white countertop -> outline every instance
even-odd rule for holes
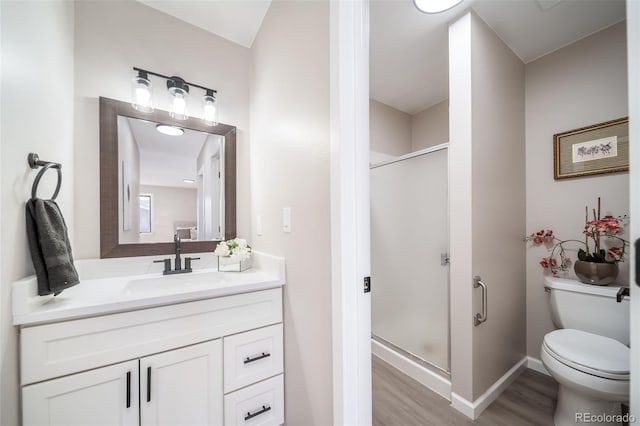
[[[220,272],[208,262],[208,267],[197,269],[190,273],[163,276],[161,272],[154,272],[157,268],[152,262],[157,256],[121,260],[119,265],[119,259],[89,260],[76,262],[81,280],[79,284],[63,291],[59,296],[38,296],[36,276],[31,276],[13,283],[12,291],[13,313],[13,324],[17,326],[25,326],[167,305],[262,290],[279,287],[285,284],[285,274],[284,259],[256,252],[252,256],[253,267],[243,272]],[[116,270],[124,270],[127,275],[117,276]],[[150,273],[139,273],[140,269],[144,271],[155,270]]]

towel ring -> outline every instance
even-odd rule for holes
[[[32,188],[31,196],[32,200],[37,198],[37,191],[39,183],[43,175],[51,168],[56,169],[58,177],[56,187],[54,192],[50,200],[55,200],[59,193],[61,187],[62,181],[62,174],[61,169],[62,165],[60,163],[48,162],[39,160],[38,155],[34,153],[30,153],[28,157],[28,163],[32,169],[36,169],[37,167],[41,166],[42,168],[35,177]]]

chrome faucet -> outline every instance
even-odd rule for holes
[[[164,263],[163,275],[169,275],[183,273],[187,273],[192,272],[191,262],[194,260],[198,260],[201,258],[189,257],[185,257],[185,269],[182,268],[181,253],[181,239],[176,233],[174,236],[175,260],[175,266],[173,270],[171,270],[171,259],[169,258],[154,261],[154,263]]]

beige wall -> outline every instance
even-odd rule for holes
[[[411,116],[411,151],[416,151],[440,144],[449,142],[449,100],[447,99]]]
[[[470,346],[473,341],[473,328],[469,315],[473,310],[470,282],[473,275],[472,262],[472,181],[471,177],[472,155],[471,50],[471,14],[466,14],[449,26],[449,87],[451,119],[449,123],[450,140],[449,155],[449,162],[455,169],[450,169],[449,178],[450,244],[450,299],[451,303],[450,322],[452,403],[457,395],[468,401],[473,401],[473,356]]]
[[[370,150],[379,153],[395,156],[403,155],[411,152],[411,115],[398,110],[380,102],[370,99],[369,105],[370,121]]]
[[[473,349],[473,394],[475,400],[526,355],[525,284],[523,280],[525,268],[525,248],[522,242],[522,233],[525,226],[525,108],[524,64],[500,39],[487,24],[474,14],[472,18],[472,140],[473,162],[472,168],[473,250],[473,275],[480,275],[489,288],[488,322],[474,328]]]
[[[63,163],[62,188],[57,200],[68,225],[74,222],[74,183],[73,102],[73,76],[74,10],[72,2],[16,2],[0,1],[1,25],[2,79],[0,83],[2,121],[0,154],[2,158],[0,198],[1,232],[0,248],[3,254],[0,263],[0,407],[0,424],[10,426],[19,425],[19,406],[17,333],[12,325],[11,308],[11,282],[33,273],[33,269],[26,240],[25,219],[25,202],[30,196],[32,183],[36,173],[27,167],[28,152],[37,152],[42,159]],[[47,199],[54,190],[56,173],[47,171],[38,194]]]
[[[178,75],[189,81],[217,89],[219,94],[219,121],[237,126],[237,227],[239,236],[247,236],[250,232],[250,207],[248,130],[249,122],[249,76],[250,58],[248,49],[134,1],[115,1],[75,2],[75,107],[76,211],[75,229],[77,236],[74,247],[78,258],[99,258],[99,152],[98,97],[103,96],[130,102],[130,81],[134,77],[133,66],[149,69],[166,75]],[[168,110],[165,81],[151,77],[155,89],[153,98],[156,109]],[[194,89],[188,106],[193,116],[199,115],[200,92]]]
[[[594,206],[598,196],[602,196],[602,205],[606,213],[629,214],[628,187],[628,173],[612,174],[553,181],[553,134],[595,124],[627,115],[627,91],[625,22],[623,22],[526,65],[526,149],[527,209],[526,229],[528,233],[543,228],[552,228],[560,238],[581,238],[585,205]],[[547,253],[542,247],[527,249],[527,351],[529,356],[539,358],[540,348],[543,336],[554,328],[550,317],[547,296],[543,289],[543,273],[537,262]],[[621,263],[619,283],[629,283],[629,262]]]
[[[191,224],[195,225],[197,218],[197,189],[146,185],[140,185],[140,194],[152,194],[152,235],[140,235],[140,242],[164,242],[173,241],[176,224]]]
[[[525,261],[522,233],[524,228],[524,193],[525,187],[524,160],[524,65],[483,21],[472,12],[452,24],[449,32],[451,121],[449,125],[451,139],[450,162],[455,168],[450,174],[451,266],[450,270],[451,302],[451,348],[452,390],[458,397],[473,402],[507,371],[523,358],[525,351],[525,286],[523,281]],[[469,313],[480,311],[480,291],[471,289],[473,275],[479,275],[488,286],[488,320],[477,328],[473,326]]]
[[[275,1],[271,5],[252,48],[251,103],[251,159],[252,215],[262,217],[263,235],[258,236],[254,225],[252,239],[255,249],[286,257],[287,264],[287,284],[284,288],[285,361],[287,371],[285,377],[285,402],[287,425],[332,425],[332,375],[330,219],[329,62],[329,1]],[[291,207],[292,233],[282,233],[282,207]]]
[[[411,115],[370,98],[369,106],[370,116],[370,138],[371,162],[384,161],[386,156],[399,156],[440,144],[449,142],[449,103],[448,99],[438,103],[418,113]]]

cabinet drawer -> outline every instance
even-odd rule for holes
[[[283,375],[279,375],[272,378],[226,395],[224,396],[225,414],[225,426],[247,425],[252,426],[275,426],[284,424],[284,390]]]
[[[281,323],[271,326],[224,338],[224,392],[227,393],[283,372],[283,328]]]

